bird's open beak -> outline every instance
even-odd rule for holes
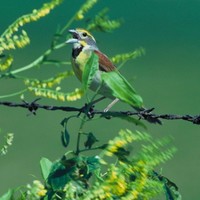
[[[73,38],[68,39],[66,42],[67,44],[71,44],[78,43],[78,35],[76,30],[72,29],[68,31],[68,32],[72,34]]]
[[[78,39],[72,38],[68,39],[65,43],[70,44],[78,43]]]

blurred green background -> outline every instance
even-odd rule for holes
[[[86,26],[86,21],[94,16],[100,10],[106,6],[110,9],[109,16],[114,19],[118,18],[123,19],[124,23],[120,28],[112,33],[94,33],[100,49],[109,56],[134,50],[139,47],[145,47],[146,55],[128,63],[121,70],[125,77],[131,81],[144,100],[146,107],[155,107],[158,114],[170,113],[175,114],[200,114],[200,93],[199,89],[200,81],[200,11],[200,1],[196,0],[125,0],[121,1],[111,0],[102,0],[91,10],[83,21],[76,21],[72,28]],[[0,157],[0,195],[12,188],[29,183],[41,177],[39,163],[42,156],[47,157],[52,161],[59,158],[68,150],[74,147],[80,120],[71,120],[69,124],[69,130],[72,136],[70,146],[66,149],[62,147],[60,140],[60,133],[62,129],[60,122],[63,118],[70,115],[62,112],[54,112],[39,110],[36,116],[27,116],[29,111],[17,108],[11,108],[0,106],[0,127],[2,131],[0,135],[1,141],[6,131],[15,133],[14,143],[7,155]],[[198,187],[200,175],[199,169],[200,163],[200,127],[184,121],[162,121],[165,123],[161,126],[147,124],[149,133],[156,138],[169,135],[174,137],[173,143],[178,149],[174,158],[162,166],[162,173],[177,184],[184,199],[198,200],[200,196]],[[37,22],[26,25],[25,29],[31,38],[31,44],[24,49],[12,52],[15,56],[15,62],[12,68],[18,68],[30,63],[49,48],[50,42],[58,26],[63,26],[77,10],[84,1],[78,0],[66,0],[49,15]],[[3,32],[9,24],[22,15],[30,12],[35,8],[39,8],[45,0],[8,0],[1,0],[0,11],[1,20],[0,31]],[[101,119],[87,124],[84,131],[94,131],[102,144],[115,136],[121,128],[135,129],[134,125],[120,120],[105,120]],[[60,71],[64,71],[65,67],[56,67],[50,65],[19,74],[35,78],[48,78]],[[19,87],[23,88],[23,84],[19,81],[13,80],[0,80],[0,96],[18,91]],[[62,103],[42,98],[40,104],[58,105],[81,106],[85,103],[85,99],[74,102]],[[71,91],[76,87],[80,87],[80,83],[72,76],[62,87],[63,91]],[[69,60],[71,52],[71,46],[66,46],[53,56],[64,60]],[[112,109],[129,109],[122,102]],[[28,95],[24,97],[28,101],[35,100],[34,96]],[[110,101],[106,101],[96,107],[101,109]],[[5,100],[19,102],[20,98],[16,97]]]

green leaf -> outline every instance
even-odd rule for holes
[[[167,178],[162,176],[163,180],[162,180],[164,183],[166,192],[166,196],[167,200],[180,200],[182,199],[181,195],[178,190],[178,188],[175,183],[174,183]]]
[[[107,113],[104,113],[100,116],[106,118],[106,119],[110,119],[114,117],[117,118],[119,118],[128,122],[131,123],[135,124],[136,126],[140,126],[144,128],[144,129],[148,129],[147,128],[143,122],[142,124],[142,121],[131,116],[125,115],[120,113],[116,113],[112,112],[113,113],[109,112],[105,112]]]
[[[92,173],[98,169],[100,169],[100,157],[98,156],[90,156],[92,157],[87,157],[87,163],[89,171],[89,172],[93,172]]]
[[[51,169],[50,174],[49,174],[47,182],[55,192],[57,190],[62,190],[64,187],[71,179],[69,175],[69,169],[68,169],[61,163],[59,162],[61,161],[56,161],[58,162],[53,163]]]
[[[67,124],[69,120],[71,117],[67,117],[69,118],[64,118],[66,119],[62,120],[61,124],[64,128],[64,129],[61,133],[61,141],[64,147],[67,147],[69,145],[70,139],[70,135],[67,129]]]
[[[4,195],[0,197],[0,200],[11,200],[12,199],[13,191],[14,190],[9,189]]]
[[[143,104],[143,100],[142,99],[136,92],[126,79],[117,71],[114,71],[110,72],[103,72],[102,75],[102,79],[105,83],[105,84],[109,86],[109,87],[112,91],[113,96],[135,107],[141,108]]]
[[[93,145],[95,143],[99,141],[94,135],[94,134],[90,132],[91,133],[88,133],[87,139],[85,143],[84,144],[85,147],[91,149],[91,148]]]
[[[70,138],[69,131],[68,133],[67,128],[65,128],[64,131],[61,132],[61,140],[64,147],[67,147],[69,144]]]
[[[48,159],[43,157],[40,161],[41,171],[42,169],[42,175],[45,180],[47,179],[50,172],[52,166],[52,162]]]
[[[127,156],[131,155],[130,154],[130,151],[129,151],[122,147],[120,147],[120,149],[119,147],[115,153],[114,151],[114,155],[116,155],[120,161],[125,162],[129,162]]]
[[[120,118],[127,121],[128,122],[135,124],[136,126],[140,126],[144,128],[144,129],[148,129],[147,128],[143,122],[142,124],[142,121],[133,117],[129,116],[117,116]]]
[[[89,168],[85,158],[80,156],[67,159],[66,156],[62,156],[64,157],[60,160],[53,163],[50,174],[49,174],[47,182],[49,187],[53,190],[56,191],[60,191],[70,182],[72,183],[73,179],[77,184],[76,188],[77,187],[85,188],[87,184],[87,180],[91,177],[91,174],[89,170],[91,168]]]
[[[94,76],[98,69],[99,68],[98,57],[95,53],[92,53],[85,66],[84,69],[82,76],[82,81],[84,90],[86,91],[90,86],[94,77]]]

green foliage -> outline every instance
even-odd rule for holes
[[[65,118],[62,122],[63,129],[61,133],[61,140],[64,147],[68,147],[70,140],[70,133],[68,127],[69,119],[76,117],[80,119],[81,121],[77,136],[77,144],[75,148],[65,154],[62,158],[52,162],[48,159],[43,157],[40,162],[43,181],[34,180],[33,183],[15,190],[10,190],[0,198],[0,200],[9,200],[14,199],[23,200],[28,199],[32,200],[41,199],[45,200],[50,199],[79,200],[108,199],[113,200],[149,199],[161,194],[165,195],[167,200],[178,200],[180,197],[177,186],[167,178],[157,173],[155,169],[159,164],[171,159],[176,149],[170,146],[170,139],[166,139],[156,140],[146,133],[137,131],[121,130],[118,136],[106,143],[96,147],[97,142],[100,143],[95,134],[91,132],[84,133],[84,124],[94,119],[88,118],[86,113],[83,117],[79,115]],[[67,23],[57,31],[49,49],[35,60],[25,66],[19,66],[15,69],[12,68],[14,64],[12,55],[3,55],[4,51],[8,51],[12,49],[21,48],[29,44],[30,40],[25,30],[18,30],[26,24],[36,21],[45,16],[58,5],[63,1],[60,0],[53,0],[48,3],[44,4],[41,8],[19,18],[4,31],[0,38],[0,78],[15,78],[24,82],[24,88],[14,93],[2,96],[0,97],[7,97],[31,92],[36,96],[44,97],[62,101],[74,101],[81,98],[83,94],[90,86],[93,78],[98,69],[98,57],[94,54],[90,57],[83,73],[83,84],[84,90],[76,88],[73,92],[61,92],[61,83],[74,74],[70,70],[54,75],[48,79],[42,80],[34,78],[18,76],[19,73],[38,67],[42,70],[41,66],[47,64],[66,67],[70,62],[59,60],[52,60],[50,57],[53,52],[65,46],[65,41],[62,41],[65,32],[75,20],[83,20],[85,16],[97,2],[97,0],[87,0]],[[133,106],[141,107],[143,103],[142,99],[125,79],[116,71],[102,74],[102,81],[110,86],[114,96]],[[91,31],[111,32],[122,24],[119,20],[110,20],[107,14],[108,10],[104,9],[97,14],[94,18],[90,20],[87,28]],[[141,48],[132,52],[114,56],[111,60],[115,63],[121,63],[121,66],[130,59],[134,59],[144,54],[144,49]],[[143,123],[129,116],[117,115],[110,116],[108,112],[108,118],[115,117],[119,118],[140,126],[145,127]],[[5,143],[1,149],[1,154],[6,154],[8,147],[12,144],[13,138],[13,134],[7,134]],[[84,152],[98,150],[98,153],[94,153],[90,156],[85,155]],[[129,147],[135,145],[139,148],[132,153]],[[84,143],[80,145],[82,135],[86,138]]]
[[[13,191],[14,190],[9,189],[4,195],[0,197],[0,200],[8,200],[12,199]]]
[[[102,82],[103,82],[107,85],[109,85],[109,87],[112,91],[113,96],[120,99],[129,104],[136,107],[142,107],[143,103],[142,99],[124,77],[117,71],[114,71],[110,72],[104,72],[101,74]],[[83,86],[85,91],[89,88],[96,73],[97,73],[98,67],[98,57],[96,54],[92,53],[92,54],[87,62],[87,63],[83,72],[82,83],[83,81]],[[131,58],[129,57],[133,55],[126,54],[129,55],[129,56],[116,57],[116,59],[124,61],[125,60],[129,59]]]
[[[47,182],[48,197],[52,197],[56,195],[59,195],[61,199],[65,196],[65,192],[67,193],[69,192],[65,190],[66,185],[71,184],[75,187],[76,187],[76,193],[79,195],[83,193],[88,186],[89,180],[92,174],[95,170],[99,168],[99,158],[97,157],[92,157],[76,156],[71,158],[67,158],[65,155],[62,159],[57,161],[53,163],[50,173],[48,177]]]
[[[133,132],[129,130],[121,130],[118,136],[114,139],[109,142],[107,148],[101,153],[101,157],[109,156],[110,157],[117,155],[119,161],[117,165],[111,164],[106,162],[107,170],[106,174],[101,182],[97,181],[90,190],[86,192],[83,199],[145,199],[149,199],[163,192],[163,183],[158,180],[153,174],[154,169],[158,164],[171,158],[175,151],[174,147],[168,147],[166,150],[162,151],[162,155],[159,154],[161,149],[156,146],[154,141],[151,136],[146,133],[138,132]],[[132,156],[128,156],[127,151],[121,151],[122,148],[125,148],[133,142],[138,142],[142,142],[140,149]],[[156,141],[160,146],[165,147],[169,145],[165,142],[170,140],[167,139]],[[142,151],[147,148],[153,150],[151,152]],[[119,152],[122,152],[119,158]]]
[[[90,133],[87,134],[87,139],[85,143],[84,144],[85,147],[89,149],[91,149],[91,148],[95,143],[99,141],[95,136],[94,134],[90,132]]]
[[[76,89],[75,92],[60,92],[60,86],[61,82],[66,79],[73,74],[70,70],[59,74],[50,78],[46,80],[40,80],[27,77],[18,76],[16,75],[20,73],[31,69],[36,67],[40,67],[46,64],[59,66],[64,65],[69,65],[70,62],[52,59],[50,57],[53,52],[65,46],[65,41],[62,41],[64,35],[66,30],[70,27],[73,22],[77,20],[83,20],[85,15],[89,12],[98,1],[96,0],[86,0],[83,4],[75,14],[66,24],[63,28],[58,29],[51,43],[51,48],[47,50],[40,56],[37,59],[25,66],[18,67],[17,69],[13,69],[14,64],[14,60],[12,55],[6,55],[2,54],[5,50],[7,51],[12,49],[16,50],[16,48],[22,48],[30,43],[30,39],[24,29],[20,31],[21,28],[27,24],[38,20],[47,15],[57,6],[61,4],[62,0],[51,0],[50,2],[45,4],[39,9],[34,9],[31,14],[27,14],[19,18],[10,25],[2,34],[0,38],[0,78],[12,78],[23,80],[26,88],[21,89],[17,92],[10,94],[5,95],[1,95],[0,98],[4,98],[23,94],[26,92],[33,92],[37,96],[49,98],[62,101],[74,101],[81,98],[83,95],[83,91],[80,89]],[[93,19],[89,22],[88,27],[91,31],[95,30],[104,32],[114,30],[120,26],[120,21],[110,20],[107,15],[108,10],[104,9]],[[59,85],[59,87],[50,90],[54,85]]]
[[[30,43],[30,40],[25,30],[19,31],[25,24],[30,23],[36,21],[45,16],[53,9],[58,5],[61,4],[62,0],[52,0],[52,1],[43,5],[40,9],[36,10],[36,9],[31,13],[23,16],[19,18],[14,22],[4,31],[0,37],[0,56],[4,51],[18,48],[22,48],[26,46]],[[9,69],[13,61],[13,58],[10,54],[4,61],[0,58],[0,71],[3,71]]]
[[[64,101],[74,101],[81,98],[83,95],[83,90],[77,88],[72,92],[65,93],[60,91],[61,89],[61,87],[57,85],[59,85],[61,82],[63,80],[74,74],[72,71],[73,70],[69,70],[58,74],[55,76],[46,80],[30,79],[25,79],[25,85],[28,86],[28,90],[34,93],[36,96],[45,97],[57,100]],[[54,89],[48,89],[50,88],[54,87],[52,86],[58,86]]]
[[[155,177],[159,178],[157,179],[163,182],[165,191],[166,197],[167,200],[181,200],[182,198],[180,193],[179,193],[177,185],[171,181],[167,178],[161,175],[160,175],[154,171],[154,173],[153,173]]]
[[[90,86],[94,77],[98,70],[99,66],[98,60],[98,56],[96,54],[92,53],[92,54],[88,60],[84,69],[82,77],[83,87],[86,92],[87,90]]]
[[[67,124],[69,120],[71,117],[67,118],[66,118],[61,122],[61,126],[62,125],[64,130],[61,132],[61,140],[64,147],[67,147],[70,141],[70,135],[67,128]]]
[[[116,64],[117,64],[121,62],[126,62],[131,59],[136,59],[136,58],[141,56],[145,54],[145,52],[144,48],[141,48],[137,49],[132,52],[121,54],[116,55],[110,59]]]
[[[27,185],[27,191],[21,195],[22,196],[18,198],[24,200],[26,199],[35,200],[39,199],[44,196],[46,195],[47,191],[45,188],[45,186],[38,180],[34,180],[32,185],[30,184]]]
[[[47,3],[44,4],[41,8],[37,10],[35,9],[29,14],[27,14],[19,18],[8,27],[1,36],[6,38],[10,38],[12,35],[18,31],[18,29],[26,24],[31,22],[36,21],[45,16],[53,9],[57,6],[61,4],[62,0],[51,0],[51,2]]]
[[[138,119],[133,118],[135,117],[130,116],[126,116],[118,115],[119,116],[114,116],[120,118],[121,119],[136,125],[139,126],[140,126],[146,129],[147,128],[143,122],[142,124],[142,121]]]
[[[138,95],[131,85],[126,80],[118,71],[114,71],[112,72],[107,73],[103,72],[102,74],[102,78],[103,82],[105,82],[106,85],[109,85],[109,87],[112,91],[113,96],[133,106],[141,108],[143,104],[143,102],[142,98]]]
[[[88,25],[87,28],[87,30],[93,31],[96,30],[96,31],[109,32],[114,30],[120,27],[121,26],[121,22],[118,20],[110,20],[108,16],[106,15],[108,11],[108,9],[104,9],[98,13],[91,21]]]
[[[52,166],[52,162],[46,158],[42,158],[40,161],[41,170],[42,172],[43,178],[45,181],[48,177],[50,173],[50,170]]]
[[[64,155],[61,159],[54,162],[53,163],[46,158],[42,158],[40,162],[42,172],[45,185],[44,185],[39,181],[34,181],[32,186],[30,185],[27,186],[28,190],[23,194],[26,198],[31,197],[31,199],[39,199],[42,197],[49,199],[69,199],[71,196],[74,199],[88,200],[97,199],[149,199],[161,194],[178,194],[178,188],[168,179],[157,173],[154,170],[159,164],[165,162],[171,158],[176,150],[175,148],[170,146],[170,139],[166,138],[158,140],[153,139],[149,134],[143,132],[126,130],[121,130],[118,136],[108,142],[104,149],[99,156],[91,156],[77,155],[73,153]],[[133,154],[126,150],[133,143],[138,146],[137,151],[135,149]],[[118,162],[111,163],[107,157],[116,157]],[[95,179],[95,181],[92,185],[90,184],[92,175]],[[100,173],[103,166],[106,169],[104,173]]]

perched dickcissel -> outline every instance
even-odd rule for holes
[[[124,80],[126,80],[119,72],[109,58],[98,49],[95,38],[87,31],[83,29],[78,28],[73,30],[68,30],[70,31],[68,32],[72,34],[72,38],[68,39],[65,43],[72,44],[73,44],[72,53],[72,66],[75,74],[80,81],[82,81],[82,75],[85,67],[88,61],[92,54],[96,54],[98,56],[99,68],[99,69],[95,75],[90,85],[90,89],[97,92],[103,96],[104,97],[112,99],[114,101],[105,109],[107,110],[115,103],[119,100],[124,100],[119,97],[120,96],[113,95],[112,89],[109,86],[109,84],[102,83],[102,78],[101,76],[103,73],[116,72],[117,79],[119,75]],[[138,111],[146,110],[143,107],[143,102],[141,97],[135,93],[135,91],[127,81],[126,81],[129,87],[131,87],[133,94],[127,94],[132,96],[137,98],[134,98],[139,100],[135,102],[133,97],[133,102],[128,103]],[[150,122],[157,123],[161,124],[160,120],[151,117],[146,119]],[[119,90],[124,90],[123,85],[118,85]]]

